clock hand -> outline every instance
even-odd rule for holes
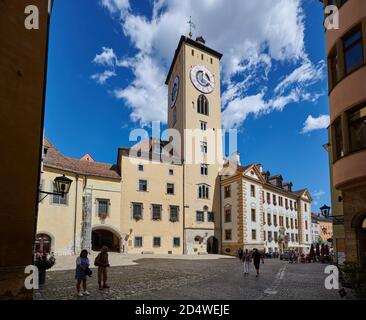
[[[211,83],[210,79],[206,73],[203,74],[203,78],[208,84],[212,84]]]

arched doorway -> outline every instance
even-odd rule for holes
[[[218,241],[215,237],[211,236],[213,237],[208,238],[207,243],[207,253],[212,254],[219,254]]]
[[[359,260],[360,263],[365,269],[366,265],[366,214],[365,214],[360,217],[359,222],[357,226],[357,236]]]
[[[95,251],[100,251],[103,246],[107,246],[108,247],[110,252],[120,252],[120,237],[112,232],[108,230],[102,229],[96,229],[92,231],[92,250]]]
[[[52,243],[51,237],[46,234],[42,233],[36,235],[35,244],[35,250],[36,252],[45,253],[51,253]]]

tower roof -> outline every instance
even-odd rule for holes
[[[201,42],[199,41],[195,41],[187,37],[183,36],[181,36],[181,38],[177,48],[175,52],[175,54],[167,76],[165,84],[168,85],[175,63],[181,48],[184,43],[186,43],[195,47],[212,55],[216,57],[220,60],[221,60],[222,56],[224,55],[208,47]]]

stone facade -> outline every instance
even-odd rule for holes
[[[236,174],[229,176],[223,176],[221,180],[222,196],[221,202],[222,202],[223,247],[222,252],[228,254],[235,255],[239,248],[249,249],[251,250],[255,248],[267,252],[279,252],[279,247],[277,239],[280,227],[284,226],[289,237],[288,247],[304,252],[307,252],[310,248],[312,242],[311,221],[311,197],[308,191],[305,189],[293,192],[270,182],[266,178],[266,173],[262,172],[262,166],[253,164],[244,167],[239,165]],[[225,216],[225,208],[232,208],[232,220],[228,223]],[[238,185],[238,192],[234,194],[225,194],[225,190],[230,187],[232,191],[235,190]],[[231,234],[231,239],[226,239],[226,234]]]

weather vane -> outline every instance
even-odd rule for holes
[[[192,19],[190,15],[190,19],[187,23],[190,25],[190,29],[189,36],[191,39],[193,35],[192,30],[196,28],[195,24],[192,22]]]

